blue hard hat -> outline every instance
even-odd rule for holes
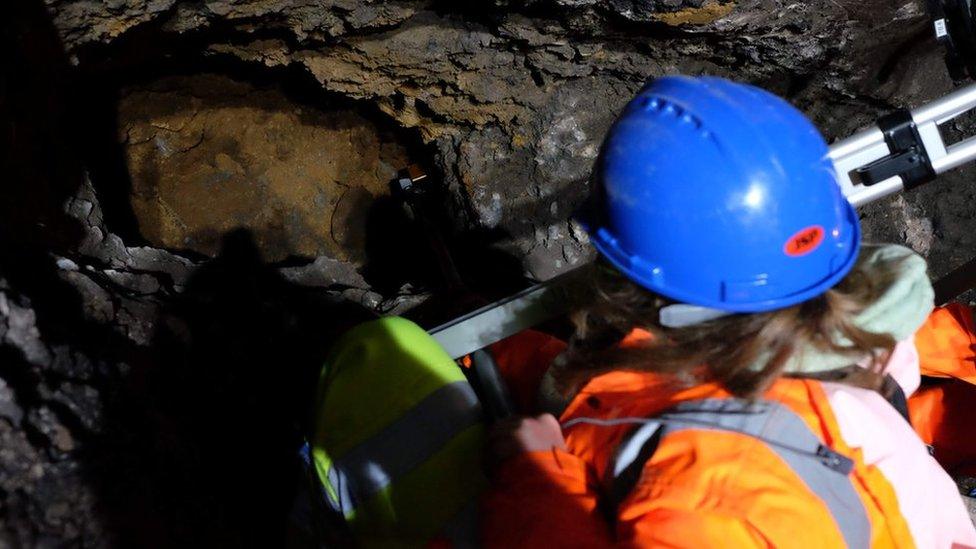
[[[583,221],[597,250],[629,279],[654,292],[680,302],[728,312],[761,312],[789,306],[819,295],[838,283],[855,264],[860,242],[858,216],[839,189],[826,143],[813,124],[799,111],[778,97],[758,88],[717,78],[672,76],[655,79],[629,103],[607,134],[594,174],[595,211]]]

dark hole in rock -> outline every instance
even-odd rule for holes
[[[359,264],[365,259],[366,215],[373,200],[389,194],[388,184],[398,169],[411,161],[407,149],[389,129],[381,128],[355,110],[344,106],[321,108],[293,102],[279,88],[254,85],[217,74],[200,74],[189,76],[173,76],[122,90],[118,106],[118,134],[131,180],[131,207],[140,233],[150,244],[171,249],[185,249],[211,256],[218,251],[222,235],[240,226],[251,231],[266,261],[278,261],[293,257],[327,256]]]

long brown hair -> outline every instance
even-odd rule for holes
[[[854,317],[878,298],[895,280],[896,266],[878,267],[858,263],[842,281],[824,294],[794,306],[770,312],[732,315],[683,328],[666,328],[657,323],[660,309],[671,302],[636,285],[605,264],[598,263],[591,266],[590,283],[583,289],[582,306],[571,316],[576,328],[568,350],[553,372],[559,387],[567,394],[574,392],[591,377],[612,370],[652,371],[670,375],[676,383],[689,385],[715,380],[736,396],[754,399],[783,374],[788,360],[797,350],[806,347],[819,351],[849,357],[852,365],[870,356],[870,368],[849,368],[844,381],[860,386],[880,389],[884,368],[896,343],[891,335],[865,331],[854,323]],[[620,348],[619,341],[635,328],[644,328],[654,335],[652,343],[634,348]]]

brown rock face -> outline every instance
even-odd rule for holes
[[[213,256],[218,251],[222,234],[240,227],[251,231],[266,260],[275,261],[292,256],[325,256],[357,262],[363,257],[365,217],[374,198],[387,193],[387,183],[407,161],[406,151],[387,133],[351,109],[322,110],[290,101],[280,90],[260,89],[218,75],[163,79],[150,87],[127,90],[119,106],[119,137],[125,149],[132,184],[131,201],[142,235],[155,245],[172,249],[187,249]]]

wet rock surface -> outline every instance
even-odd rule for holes
[[[894,107],[918,105],[951,89],[921,3],[836,0],[808,2],[619,1],[557,0],[469,2],[334,0],[319,2],[23,0],[5,9],[0,44],[19,61],[0,68],[0,147],[7,184],[0,205],[0,546],[281,545],[297,477],[294,459],[318,367],[335,334],[365,317],[416,308],[439,286],[421,234],[411,232],[399,205],[383,195],[384,179],[402,158],[429,164],[436,227],[444,232],[465,276],[481,288],[529,276],[542,279],[579,264],[592,253],[569,215],[581,202],[600,140],[617,112],[648,78],[669,73],[714,74],[756,83],[786,96],[812,117],[831,139],[847,135]],[[928,257],[935,278],[976,255],[973,168],[965,168],[911,194],[886,200],[862,211],[867,238],[907,243]],[[280,90],[276,83],[300,80],[317,101],[315,109]],[[970,135],[976,126],[964,119],[949,130]],[[415,141],[408,155],[396,144],[406,135]],[[100,100],[112,107],[107,118],[92,109]]]

